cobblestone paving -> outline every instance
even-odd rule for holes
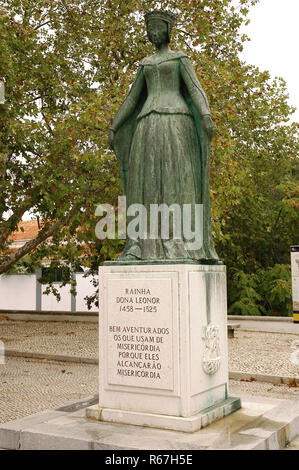
[[[98,369],[96,365],[7,357],[4,365],[0,365],[0,423],[15,419],[50,408],[63,405],[69,401],[74,401],[97,393]],[[0,320],[0,340],[4,342],[5,348],[21,351],[96,358],[98,350],[98,329],[96,323],[70,322],[10,321]],[[299,377],[299,366],[294,365],[290,362],[291,344],[299,336],[287,334],[235,331],[235,338],[229,340],[229,371]],[[299,398],[299,387],[280,386],[267,383],[230,381],[230,396],[260,396],[281,399],[294,399]]]
[[[290,387],[287,385],[276,385],[268,383],[262,382],[250,382],[230,380],[229,383],[229,392],[230,396],[240,397],[244,401],[249,398],[252,400],[256,400],[257,398],[276,399],[280,399],[295,400],[299,399],[299,387]]]
[[[9,321],[0,321],[0,340],[4,342],[5,348],[21,351],[94,358],[98,358],[98,329],[96,323],[71,322]],[[291,344],[295,339],[299,339],[298,335],[286,334],[239,331],[235,330],[235,338],[229,339],[228,343],[229,351],[229,371],[236,372],[253,373],[286,376],[299,377],[299,366],[294,365],[290,360],[291,350]]]
[[[7,358],[5,364],[0,365],[0,422],[5,422],[16,419],[41,411],[63,405],[70,401],[75,401],[79,399],[94,395],[98,392],[98,368],[96,365],[82,364],[58,363],[53,361],[25,359],[21,358]]]
[[[4,342],[5,348],[21,351],[62,355],[76,356],[90,358],[98,358],[98,327],[96,323],[73,322],[58,322],[26,321],[8,321],[2,320],[0,323],[0,340]]]
[[[291,362],[290,357],[292,352],[291,345],[294,340],[299,339],[298,335],[274,333],[239,331],[235,331],[235,338],[229,339],[228,343],[229,355],[229,371],[234,372],[253,373],[284,376],[299,377],[299,364],[295,365]]]
[[[86,364],[57,363],[53,361],[42,361],[18,358],[8,358],[5,365],[0,365],[0,422],[6,422],[48,409],[64,405],[70,401],[74,401],[94,395],[98,392],[98,370],[97,366]],[[250,396],[253,400],[257,397],[266,397],[270,399],[289,399],[293,400],[299,398],[299,388],[291,388],[285,385],[278,386],[267,383],[231,381],[229,388],[231,396],[240,396],[245,402]]]

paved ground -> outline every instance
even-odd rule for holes
[[[0,366],[0,422],[4,422],[19,418],[46,409],[63,405],[69,401],[87,397],[97,393],[98,369],[96,365],[75,363],[67,363],[44,360],[38,360],[8,357],[5,364]],[[0,340],[4,342],[5,348],[22,351],[97,358],[98,342],[97,328],[95,324],[85,323],[57,322],[33,322],[9,321],[1,320],[0,325]],[[290,362],[291,344],[298,336],[286,334],[276,334],[236,331],[235,338],[229,340],[229,371],[299,377],[299,366],[295,366]],[[267,383],[230,381],[230,395],[248,399],[256,399],[260,397],[272,399],[294,399],[299,398],[299,387],[280,386]]]
[[[4,342],[5,348],[21,351],[93,358],[98,358],[98,329],[96,323],[60,322],[9,321],[1,320],[0,325],[0,340]],[[292,342],[299,337],[299,335],[240,331],[235,330],[235,338],[229,340],[229,370],[235,372],[242,372],[299,377],[299,366],[294,366],[290,360]]]
[[[97,324],[90,323],[66,322],[12,321],[0,320],[0,340],[4,342],[5,349],[12,349],[24,352],[24,351],[42,353],[87,357],[94,358],[98,358],[98,329]]]
[[[270,400],[294,400],[299,399],[299,387],[290,387],[287,385],[276,385],[263,382],[247,382],[231,380],[229,382],[229,392],[230,396],[235,396],[240,397],[244,400],[248,401],[255,400],[253,401],[265,400],[265,397]]]
[[[5,365],[0,365],[0,422],[4,422],[16,419],[44,410],[66,404],[69,401],[73,401],[93,395],[98,392],[98,370],[97,366],[86,364],[57,363],[53,361],[39,361],[30,359],[14,358],[7,358]]]
[[[235,338],[229,339],[228,343],[229,349],[229,370],[235,372],[253,373],[274,375],[299,377],[299,359],[296,366],[289,360],[292,352],[291,345],[294,340],[299,340],[299,335],[259,332],[235,331]]]

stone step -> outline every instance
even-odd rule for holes
[[[299,450],[299,435],[294,439],[281,450]]]
[[[94,421],[85,419],[85,408],[93,403],[95,398],[91,397],[67,406],[45,411],[11,422],[0,424],[0,448],[9,449],[36,450],[76,450],[80,449],[97,450],[140,450],[145,449],[162,450],[194,450],[198,449],[217,450],[273,450],[284,449],[289,450],[298,448],[299,422],[299,401],[283,400],[279,405],[272,403],[268,400],[264,402],[243,402],[242,408],[234,413],[196,432],[189,433],[156,429],[145,427]]]

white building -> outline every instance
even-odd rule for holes
[[[45,267],[41,269],[36,269],[35,273],[29,274],[5,274],[0,276],[0,311],[9,313],[9,311],[31,311],[54,312],[97,312],[97,308],[94,304],[89,311],[85,297],[90,296],[95,294],[95,288],[93,284],[94,277],[91,275],[86,276],[86,271],[69,273],[76,282],[76,295],[71,294],[70,289],[70,285],[61,286],[59,278],[59,270],[64,268],[58,268],[56,275],[52,283],[59,293],[61,298],[59,302],[53,293],[49,294],[44,293],[46,286],[41,284],[38,280],[42,274],[42,269],[47,269],[47,264],[45,261]],[[36,237],[39,229],[37,220],[24,221],[19,224],[19,230],[14,233],[11,238],[13,241],[11,245],[11,249],[18,249],[22,246],[29,240]]]

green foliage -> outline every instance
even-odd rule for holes
[[[33,263],[30,255],[26,255],[16,263],[8,270],[7,270],[6,274],[31,274],[35,273],[36,268]]]
[[[267,313],[268,311],[271,315],[286,316],[292,316],[292,297],[291,274],[290,265],[285,265],[277,264],[270,268],[261,271],[259,275],[259,291],[263,297],[264,302],[263,307],[263,311]]]
[[[257,273],[247,274],[241,271],[235,271],[230,280],[229,287],[229,301],[230,299],[229,313],[237,315],[263,315],[288,316],[292,316],[292,301],[291,274],[290,265],[285,265],[277,264],[272,267],[263,270],[259,270]]]
[[[231,304],[228,310],[228,314],[245,315],[260,315],[259,303],[262,299],[257,290],[257,280],[254,275],[246,274],[241,271],[235,271],[232,277],[229,292],[229,297]]]

